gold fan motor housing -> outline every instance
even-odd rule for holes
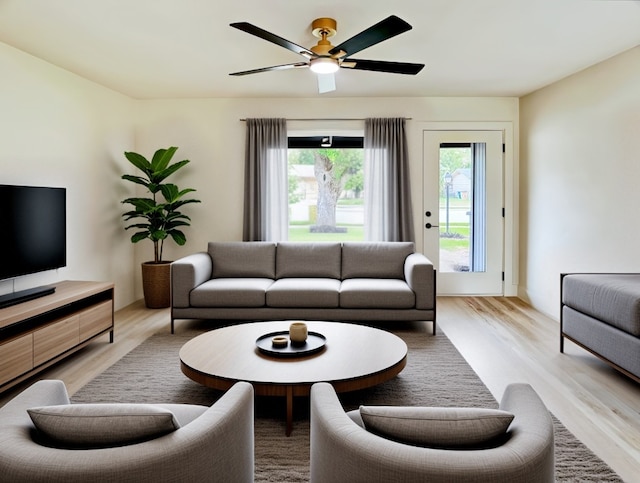
[[[322,38],[324,33],[327,38],[335,35],[337,31],[337,23],[335,19],[329,18],[317,18],[312,23],[312,34],[318,38]]]
[[[320,39],[316,45],[309,49],[319,56],[328,56],[331,49],[333,49],[333,45],[326,39],[335,35],[337,31],[337,21],[331,18],[317,18],[312,23],[312,34],[316,37]]]

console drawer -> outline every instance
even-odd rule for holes
[[[99,333],[112,327],[112,301],[106,301],[89,308],[79,313],[79,332],[80,342],[84,341]]]
[[[73,315],[69,317],[37,330],[33,333],[34,339],[34,366],[37,366],[76,346],[79,342],[79,315]]]
[[[2,356],[0,359],[0,385],[1,385],[19,376],[33,368],[33,334],[27,334],[4,343],[0,344],[0,353]]]

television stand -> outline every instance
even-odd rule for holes
[[[23,290],[0,296],[0,308],[8,307],[41,297],[55,293],[55,286],[41,286],[34,288]]]
[[[114,284],[110,282],[65,281],[54,284],[50,288],[56,289],[52,293],[8,307],[0,308],[0,393],[65,358],[89,344],[96,338],[109,333],[109,341],[113,343],[114,325]]]

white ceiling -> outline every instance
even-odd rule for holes
[[[334,46],[394,13],[410,23],[414,29],[361,52],[356,57],[366,59],[423,63],[427,65],[417,77],[342,69],[336,75],[337,91],[321,95],[328,97],[465,96],[521,96],[640,44],[640,0],[397,0],[327,0],[314,2],[299,0],[0,0],[0,41],[134,98],[283,97],[319,97],[313,73],[306,69],[262,73],[237,78],[227,75],[232,72],[305,60],[295,53],[228,26],[231,22],[246,21],[308,48],[318,41],[309,32],[312,19],[330,16],[338,21],[338,33],[332,40]]]

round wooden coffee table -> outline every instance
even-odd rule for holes
[[[293,396],[309,396],[312,384],[323,381],[331,383],[337,392],[347,392],[374,386],[395,377],[406,365],[407,347],[402,339],[386,331],[361,325],[338,322],[307,321],[308,331],[320,334],[326,338],[325,346],[317,352],[308,355],[283,357],[263,353],[256,345],[256,340],[263,335],[281,331],[287,331],[291,321],[253,322],[220,328],[201,334],[185,344],[180,351],[181,370],[187,377],[205,386],[225,391],[239,381],[252,383],[256,396],[286,396],[286,433],[290,434],[292,428]]]

